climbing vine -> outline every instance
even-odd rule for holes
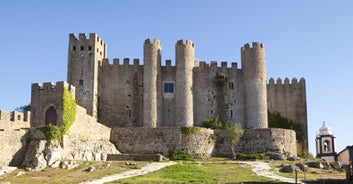
[[[39,128],[44,134],[47,140],[51,143],[55,142],[61,139],[67,132],[75,120],[76,114],[76,103],[74,98],[70,92],[69,93],[68,89],[64,89],[63,97],[62,102],[62,108],[63,114],[62,121],[62,126],[60,127],[50,124]]]
[[[293,121],[284,117],[278,112],[272,112],[268,111],[268,126],[272,128],[278,128],[291,129],[295,131],[296,133],[296,138],[298,142],[302,142],[304,138],[304,129],[303,125],[296,123]]]
[[[219,72],[217,72],[215,78],[216,82],[219,87],[223,87],[225,84],[227,80],[227,76],[223,73]]]

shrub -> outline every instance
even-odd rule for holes
[[[196,134],[200,132],[201,130],[201,128],[199,127],[180,127],[180,129],[183,135],[184,134],[188,134],[186,135],[192,134]]]
[[[192,156],[189,154],[185,153],[181,150],[177,149],[173,149],[169,151],[169,159],[172,160],[192,160]]]

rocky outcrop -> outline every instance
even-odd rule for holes
[[[30,140],[31,140],[27,146],[24,160],[22,164],[23,167],[30,171],[38,171],[43,169],[48,166],[53,167],[57,167],[68,160],[95,160],[97,161],[106,160],[108,154],[119,154],[119,152],[112,143],[107,140],[98,140],[83,138],[72,136],[66,136],[61,143],[54,144],[50,144],[45,138],[43,133],[38,129],[31,129]]]

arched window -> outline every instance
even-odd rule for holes
[[[56,109],[52,106],[46,111],[45,118],[45,125],[51,124],[56,125],[57,125],[57,114]]]

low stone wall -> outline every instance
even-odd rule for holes
[[[160,154],[108,154],[107,160],[111,161],[112,160],[127,160],[144,161],[152,161],[150,160],[156,161],[158,162],[164,160],[162,159],[166,157],[164,157]]]
[[[193,134],[186,134],[181,131],[181,127],[169,127],[149,128],[142,127],[138,128],[113,128],[111,134],[110,142],[113,142],[120,152],[125,153],[145,154],[152,153],[159,153],[165,156],[168,156],[169,152],[174,149],[185,151],[184,153],[189,154],[197,158],[202,158],[209,157],[213,150],[215,144],[214,131],[209,129],[201,128],[200,132]]]
[[[295,131],[286,129],[274,128],[269,128],[265,129],[249,129],[245,130],[244,134],[241,138],[240,143],[236,146],[236,150],[240,152],[249,154],[269,152],[274,152],[283,154],[286,156],[297,156],[296,139],[296,135]]]
[[[27,140],[27,135],[26,137],[27,130],[23,129],[6,129],[2,131],[0,131],[0,142],[1,146],[0,153],[0,166],[8,166],[6,165],[16,166],[20,165],[24,156],[25,152],[25,147]]]

